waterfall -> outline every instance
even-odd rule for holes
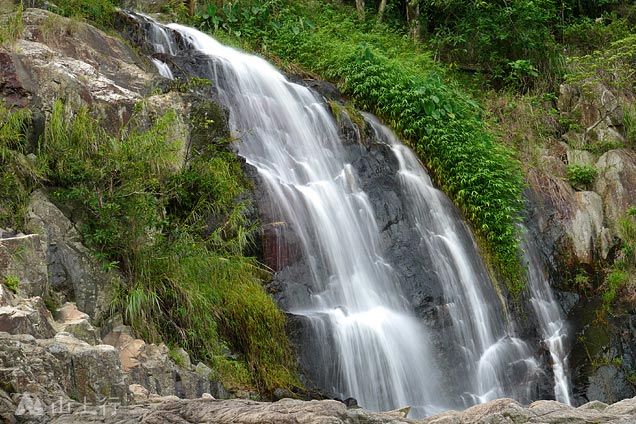
[[[566,345],[567,334],[565,321],[561,315],[560,308],[553,295],[546,273],[545,266],[535,246],[530,239],[525,228],[522,228],[524,235],[522,246],[528,270],[528,282],[531,295],[531,303],[539,322],[541,334],[545,346],[549,352],[554,376],[554,390],[555,400],[571,405],[570,387],[567,374],[568,366],[568,353]]]
[[[530,345],[517,337],[466,224],[450,200],[434,186],[416,156],[373,116],[364,114],[377,142],[393,155],[396,198],[402,204],[413,245],[409,246],[427,265],[408,271],[431,279],[442,294],[435,313],[445,323],[442,329],[416,314],[411,300],[403,288],[402,272],[387,254],[383,231],[378,225],[377,210],[361,183],[360,174],[339,137],[338,126],[323,99],[307,88],[289,81],[265,60],[226,47],[199,31],[175,23],[165,27],[153,22],[147,40],[157,53],[179,55],[187,48],[196,52],[198,76],[212,80],[219,99],[229,110],[230,126],[240,155],[256,169],[269,198],[266,206],[268,219],[283,243],[289,241],[296,256],[301,257],[306,270],[295,275],[298,294],[289,297],[284,309],[310,323],[313,375],[322,389],[343,398],[353,397],[367,409],[384,410],[412,405],[415,415],[424,416],[443,409],[464,407],[501,397],[512,397],[522,402],[532,401],[540,368]],[[547,295],[533,293],[533,299],[545,299]],[[544,339],[549,340],[555,332],[545,331]],[[555,323],[549,316],[545,322]]]

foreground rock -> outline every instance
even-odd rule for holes
[[[594,401],[576,408],[554,401],[543,400],[534,402],[526,408],[512,399],[499,399],[472,407],[462,412],[451,411],[442,413],[428,418],[421,422],[429,424],[462,424],[483,423],[502,424],[506,423],[549,424],[559,424],[566,423],[570,424],[605,423],[627,424],[636,422],[636,398],[624,400],[609,406],[601,402]]]
[[[636,422],[636,398],[624,400],[609,406],[601,402],[595,401],[577,408],[571,407],[555,401],[537,401],[526,407],[511,399],[500,399],[472,407],[462,412],[449,411],[421,420],[404,419],[404,410],[385,412],[372,412],[361,409],[349,409],[342,403],[333,400],[305,401],[286,399],[271,403],[259,402],[241,399],[225,400],[216,400],[208,396],[194,400],[182,400],[166,397],[152,400],[137,405],[121,406],[114,403],[88,405],[68,400],[66,404],[57,405],[52,409],[35,396],[30,396],[21,401],[20,414],[4,415],[8,422],[25,421],[36,423],[74,424],[79,423],[137,423],[154,424],[167,423],[178,424],[201,423],[255,423],[298,424],[302,423],[357,424],[393,424],[410,423],[433,424],[477,424],[482,423],[513,424],[551,424],[564,423],[579,424],[598,423],[628,424]],[[0,399],[5,410],[12,400],[0,391]]]

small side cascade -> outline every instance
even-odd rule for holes
[[[161,76],[170,80],[174,79],[174,77],[170,68],[166,63],[156,58],[151,59]]]
[[[539,323],[544,345],[549,350],[554,377],[554,394],[557,401],[570,405],[572,404],[571,391],[568,375],[567,325],[561,313],[559,305],[555,299],[547,276],[546,267],[537,250],[535,245],[529,237],[527,230],[523,227],[524,237],[522,246],[527,267],[528,283],[531,296],[531,303]]]

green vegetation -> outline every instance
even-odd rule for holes
[[[636,34],[631,34],[623,38],[614,41],[600,50],[595,51],[590,54],[578,57],[574,57],[570,59],[566,77],[566,81],[571,82],[586,82],[589,86],[600,82],[609,87],[633,93],[636,88],[636,84],[633,77],[636,70]]]
[[[110,0],[57,0],[54,4],[54,11],[64,16],[88,20],[100,27],[102,29],[108,29],[112,28],[114,22],[115,12],[118,6],[118,2]]]
[[[621,302],[632,306],[636,300],[636,207],[630,207],[626,213],[618,222],[618,230],[621,241],[621,249],[618,257],[614,262],[613,266],[606,278],[603,287],[602,297],[603,303],[601,310],[602,315],[613,311],[613,306],[620,295]]]
[[[183,140],[175,139],[172,130],[179,118],[172,112],[164,113],[149,129],[142,119],[134,118],[116,135],[107,134],[87,110],[69,111],[59,100],[53,109],[40,150],[40,158],[48,167],[49,184],[55,186],[57,199],[71,204],[82,213],[82,233],[89,247],[100,254],[110,266],[117,265],[125,278],[113,306],[114,312],[120,311],[137,332],[148,341],[164,341],[171,345],[185,347],[194,358],[213,364],[223,382],[237,389],[257,386],[263,392],[296,385],[293,361],[284,330],[285,318],[260,284],[267,274],[255,260],[243,255],[254,229],[246,216],[248,205],[237,200],[247,187],[237,159],[221,145],[209,146],[197,156],[185,161]],[[240,361],[225,357],[226,345],[241,354]],[[136,116],[144,116],[142,103]]]
[[[9,108],[0,102],[0,227],[9,227],[19,230],[24,229],[28,197],[32,189],[43,176],[42,172],[36,163],[25,156],[27,143],[26,134],[26,127],[29,121],[29,114],[27,110]]]
[[[2,278],[2,281],[5,285],[12,293],[17,294],[18,294],[18,288],[20,280],[17,277],[13,276],[7,275]]]
[[[3,4],[6,0],[0,0],[0,46],[9,45],[16,41],[22,33],[24,29],[24,24],[22,15],[23,9],[22,3],[15,5],[11,4],[7,5]]]
[[[589,166],[577,164],[567,165],[567,178],[574,187],[580,187],[584,188],[588,186],[593,183],[599,171],[596,168]]]

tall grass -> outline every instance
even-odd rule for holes
[[[227,152],[210,147],[202,154],[184,163],[183,140],[174,140],[172,128],[178,118],[173,112],[166,113],[147,130],[134,119],[115,136],[107,134],[87,110],[72,111],[57,101],[48,123],[41,153],[48,163],[50,182],[57,186],[57,197],[80,207],[85,216],[82,231],[88,245],[124,273],[126,283],[119,287],[113,306],[138,333],[146,339],[185,347],[194,358],[210,363],[224,382],[236,388],[256,388],[264,392],[297,385],[293,360],[284,329],[285,319],[261,284],[268,275],[254,258],[244,256],[255,227],[245,216],[249,205],[236,199],[248,188],[236,157]],[[239,360],[228,359],[224,354],[224,345],[241,354]]]
[[[7,106],[0,100],[0,227],[9,227],[19,230],[24,230],[29,195],[33,188],[37,186],[44,176],[38,164],[25,156],[28,152],[27,143],[27,126],[30,120],[30,112],[26,109],[15,109]]]

